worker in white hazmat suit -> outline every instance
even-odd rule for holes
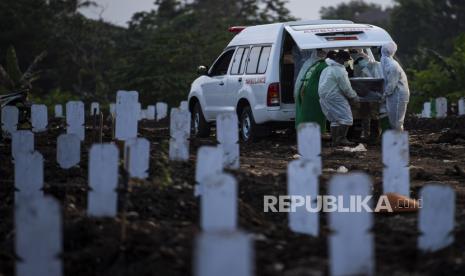
[[[393,129],[402,131],[406,112],[410,94],[407,77],[404,71],[396,60],[393,58],[397,50],[397,45],[393,42],[383,45],[381,51],[382,56],[381,61],[381,66],[385,82],[384,95],[386,103],[386,107],[391,127]]]
[[[343,145],[346,146],[351,146],[355,144],[347,140],[347,135],[349,128],[353,123],[353,118],[349,100],[355,102],[359,102],[359,98],[355,91],[352,89],[345,66],[351,58],[348,52],[339,51],[334,59],[326,59],[326,61],[329,66],[322,71],[320,78],[318,91],[320,98],[320,102],[322,110],[326,117],[331,123],[331,133],[333,146]]]

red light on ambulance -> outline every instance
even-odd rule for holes
[[[280,104],[280,83],[271,83],[268,88],[267,95],[267,106],[279,106]]]
[[[228,31],[232,33],[238,34],[239,33],[245,29],[247,27],[245,26],[231,26],[233,27],[229,27]]]
[[[358,40],[358,37],[354,36],[343,36],[339,37],[326,37],[326,40],[329,41],[343,41]]]

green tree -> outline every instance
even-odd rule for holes
[[[340,19],[349,20],[360,23],[366,23],[378,25],[381,27],[387,27],[389,23],[390,9],[385,9],[380,5],[372,3],[368,3],[362,0],[353,0],[347,3],[341,3],[334,7],[321,7],[320,14],[322,19]]]

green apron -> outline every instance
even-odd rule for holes
[[[302,85],[298,89],[299,92],[295,100],[296,104],[296,129],[300,123],[313,122],[319,124],[322,133],[326,132],[326,119],[321,109],[319,98],[318,90],[320,77],[323,70],[328,66],[324,60],[320,60],[309,68],[302,82],[301,81]],[[299,81],[296,83],[300,83]]]

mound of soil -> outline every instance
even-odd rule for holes
[[[199,232],[199,199],[193,196],[196,150],[203,145],[216,145],[215,138],[191,140],[191,160],[186,163],[170,162],[167,157],[169,136],[168,123],[140,122],[140,135],[151,141],[150,176],[146,181],[131,181],[128,195],[120,194],[120,216],[113,219],[94,219],[86,217],[87,193],[87,156],[90,145],[95,141],[91,127],[87,128],[87,138],[83,146],[81,166],[68,170],[61,170],[55,162],[56,137],[64,131],[64,121],[53,121],[48,132],[36,136],[36,149],[44,155],[45,179],[44,192],[58,199],[61,203],[63,211],[64,250],[61,256],[64,266],[64,275],[184,275],[192,275],[193,248],[195,237]],[[448,248],[433,254],[422,254],[416,249],[417,231],[417,214],[375,215],[374,233],[376,245],[376,272],[381,275],[428,274],[465,275],[465,189],[463,185],[465,178],[455,168],[465,169],[465,144],[460,141],[463,130],[446,134],[440,130],[464,125],[464,118],[449,118],[444,121],[408,121],[411,150],[411,195],[417,197],[419,189],[429,181],[439,182],[453,187],[456,192],[456,227],[454,244]],[[321,214],[321,235],[317,238],[293,233],[287,227],[287,214],[263,212],[263,195],[286,195],[286,172],[288,162],[294,159],[297,152],[295,133],[275,134],[255,144],[241,144],[241,169],[231,172],[239,182],[239,227],[255,237],[255,253],[256,275],[322,275],[328,272],[327,238],[329,233],[325,214]],[[14,205],[13,165],[9,158],[11,149],[9,140],[0,143],[0,239],[0,275],[14,275],[14,268],[17,257],[14,251],[14,239],[15,235],[13,223]],[[365,153],[342,153],[329,147],[329,141],[324,140],[322,153],[324,172],[320,180],[320,193],[325,194],[328,180],[341,165],[352,171],[364,171],[372,177],[374,194],[380,196],[382,187],[382,169],[380,145],[369,145]],[[111,126],[106,122],[103,139],[107,142],[111,141]]]

